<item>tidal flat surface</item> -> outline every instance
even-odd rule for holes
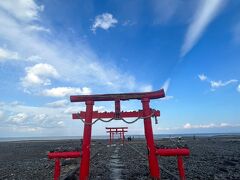
[[[166,147],[187,146],[191,153],[189,157],[184,157],[184,162],[187,179],[240,179],[240,136],[215,136],[211,137],[189,137],[178,139],[173,139],[166,138],[155,141],[157,147],[168,148]],[[81,146],[80,140],[53,140],[49,141],[45,140],[39,141],[24,141],[0,142],[0,179],[18,180],[37,179],[53,179],[54,160],[47,160],[47,153],[52,150],[61,151],[65,151],[80,150]],[[119,140],[115,140],[114,145],[109,146],[107,140],[92,140],[91,151],[90,179],[150,179],[148,167],[146,142],[142,139],[133,139],[135,141],[127,142],[123,145],[120,144]],[[178,175],[176,157],[158,157],[159,163],[161,170],[161,175],[162,179],[175,179]],[[74,170],[76,173],[81,159],[68,159],[61,161],[61,178],[72,177],[69,179],[76,179],[78,174],[73,175]]]

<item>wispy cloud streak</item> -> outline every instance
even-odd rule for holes
[[[165,93],[166,95],[170,84],[171,79],[169,77],[164,83],[162,87],[164,89]]]
[[[7,60],[11,59],[12,60],[19,60],[20,58],[17,52],[11,51],[7,49],[1,48],[0,46],[0,61],[3,61],[7,59]]]
[[[227,81],[217,80],[219,81],[209,79],[206,75],[202,74],[200,74],[199,76],[198,74],[198,77],[201,81],[205,81],[209,83],[212,91],[214,91],[218,88],[226,86],[232,84],[236,83],[239,81],[236,79],[231,79]]]
[[[235,79],[231,79],[231,80],[224,82],[220,81],[222,80],[218,81],[210,81],[211,87],[213,88],[217,88],[226,86],[230,84],[238,82],[239,81]]]
[[[237,87],[237,91],[240,92],[240,83]]]
[[[198,8],[188,29],[185,38],[184,43],[181,49],[181,57],[185,56],[194,46],[197,42],[207,27],[220,11],[224,6],[226,1],[224,0],[201,0]]]

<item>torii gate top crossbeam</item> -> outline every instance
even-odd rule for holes
[[[78,102],[95,101],[109,101],[124,100],[137,99],[139,100],[145,98],[152,99],[156,99],[165,97],[165,94],[163,89],[159,89],[161,90],[151,92],[137,93],[131,93],[113,94],[107,94],[89,95],[76,95],[70,96],[71,103],[72,102]]]
[[[106,127],[106,129],[128,129],[128,127]]]
[[[114,133],[117,132],[115,133],[124,132],[128,132],[128,127],[106,127],[106,129],[107,131],[105,132],[110,133]]]
[[[112,131],[110,130],[105,132],[110,133],[114,133],[125,132],[129,132],[125,130],[126,131],[122,130],[116,130]]]

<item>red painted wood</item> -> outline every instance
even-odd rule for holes
[[[112,131],[117,129],[121,129],[119,130],[124,129],[128,129],[128,127],[106,127],[106,129],[110,129]]]
[[[82,156],[80,164],[80,172],[79,179],[82,180],[87,180],[89,179],[89,175],[90,157],[90,150],[91,136],[92,124],[91,126],[92,120],[92,115],[94,102],[92,101],[87,101],[86,104],[86,117],[85,119],[86,123],[91,123],[89,124],[84,124],[83,142],[82,147]]]
[[[76,95],[70,96],[70,101],[73,102],[78,102],[95,101],[107,101],[124,100],[137,99],[139,100],[144,98],[153,99],[157,99],[165,97],[165,93],[163,89],[159,89],[161,90],[151,92],[131,93],[113,94],[106,94],[88,95]]]
[[[102,118],[114,118],[116,117],[115,112],[102,112],[94,111],[92,115],[93,119]],[[131,118],[143,117],[143,111],[139,110],[141,111],[124,112],[120,112],[119,117],[122,118],[129,118],[133,117]],[[82,111],[79,113],[73,113],[72,115],[72,119],[85,119],[86,116],[86,112]],[[159,117],[160,115],[160,111],[156,110],[153,110],[154,114],[154,116],[155,116]]]
[[[156,150],[156,154],[162,156],[189,156],[190,154],[190,150],[186,148],[172,148],[170,149],[158,149]]]
[[[56,158],[58,159],[55,159],[54,175],[54,180],[59,180],[60,176],[61,167],[60,166],[60,159]]]
[[[154,140],[153,135],[152,124],[151,117],[147,117],[152,113],[151,112],[149,105],[150,100],[148,98],[144,98],[143,100],[142,98],[143,113],[144,117],[146,117],[144,120],[144,124],[145,136],[147,144],[148,152],[148,158],[150,173],[152,179],[160,179],[160,173],[157,156],[156,156],[155,152],[156,152]]]
[[[113,133],[114,133],[127,132],[129,131],[116,130],[118,131],[105,131],[108,133],[112,132]]]
[[[52,152],[48,153],[48,157],[49,159],[62,158],[77,158],[81,156],[81,152],[75,151],[71,151],[73,152]]]
[[[180,180],[185,180],[186,179],[185,174],[183,161],[183,157],[182,156],[178,156],[177,159],[178,163],[178,167]]]

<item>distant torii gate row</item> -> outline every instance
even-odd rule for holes
[[[109,132],[109,144],[112,144],[112,140],[114,139],[114,133],[119,133],[120,135],[120,139],[122,140],[122,144],[124,144],[124,137],[125,139],[124,133],[127,132],[128,127],[106,127],[107,131],[108,134]]]
[[[182,156],[187,156],[190,154],[189,149],[185,148],[163,149],[157,149],[154,143],[153,133],[151,119],[152,116],[160,116],[160,111],[154,110],[150,108],[149,104],[151,99],[157,99],[165,97],[165,94],[163,89],[156,91],[152,92],[136,93],[112,94],[90,95],[76,95],[70,97],[71,102],[85,102],[86,106],[86,112],[82,112],[78,113],[72,115],[73,119],[81,119],[84,123],[84,128],[82,150],[81,152],[61,152],[49,153],[49,158],[55,159],[55,169],[54,178],[58,180],[60,173],[60,167],[59,158],[72,158],[81,157],[80,170],[79,180],[85,180],[89,179],[90,148],[92,124],[99,120],[105,121],[101,118],[109,118],[111,119],[104,122],[107,122],[114,119],[126,121],[122,118],[131,118],[144,119],[144,129],[148,152],[148,158],[150,173],[151,178],[156,179],[160,179],[160,169],[158,163],[157,155],[164,156],[177,156],[178,162],[179,175],[181,180],[185,179],[185,176]],[[120,101],[130,100],[132,99],[141,100],[143,109],[138,111],[128,112],[121,111]],[[103,112],[93,111],[93,106],[95,101],[115,101],[115,112]],[[93,123],[92,119],[96,119]]]

